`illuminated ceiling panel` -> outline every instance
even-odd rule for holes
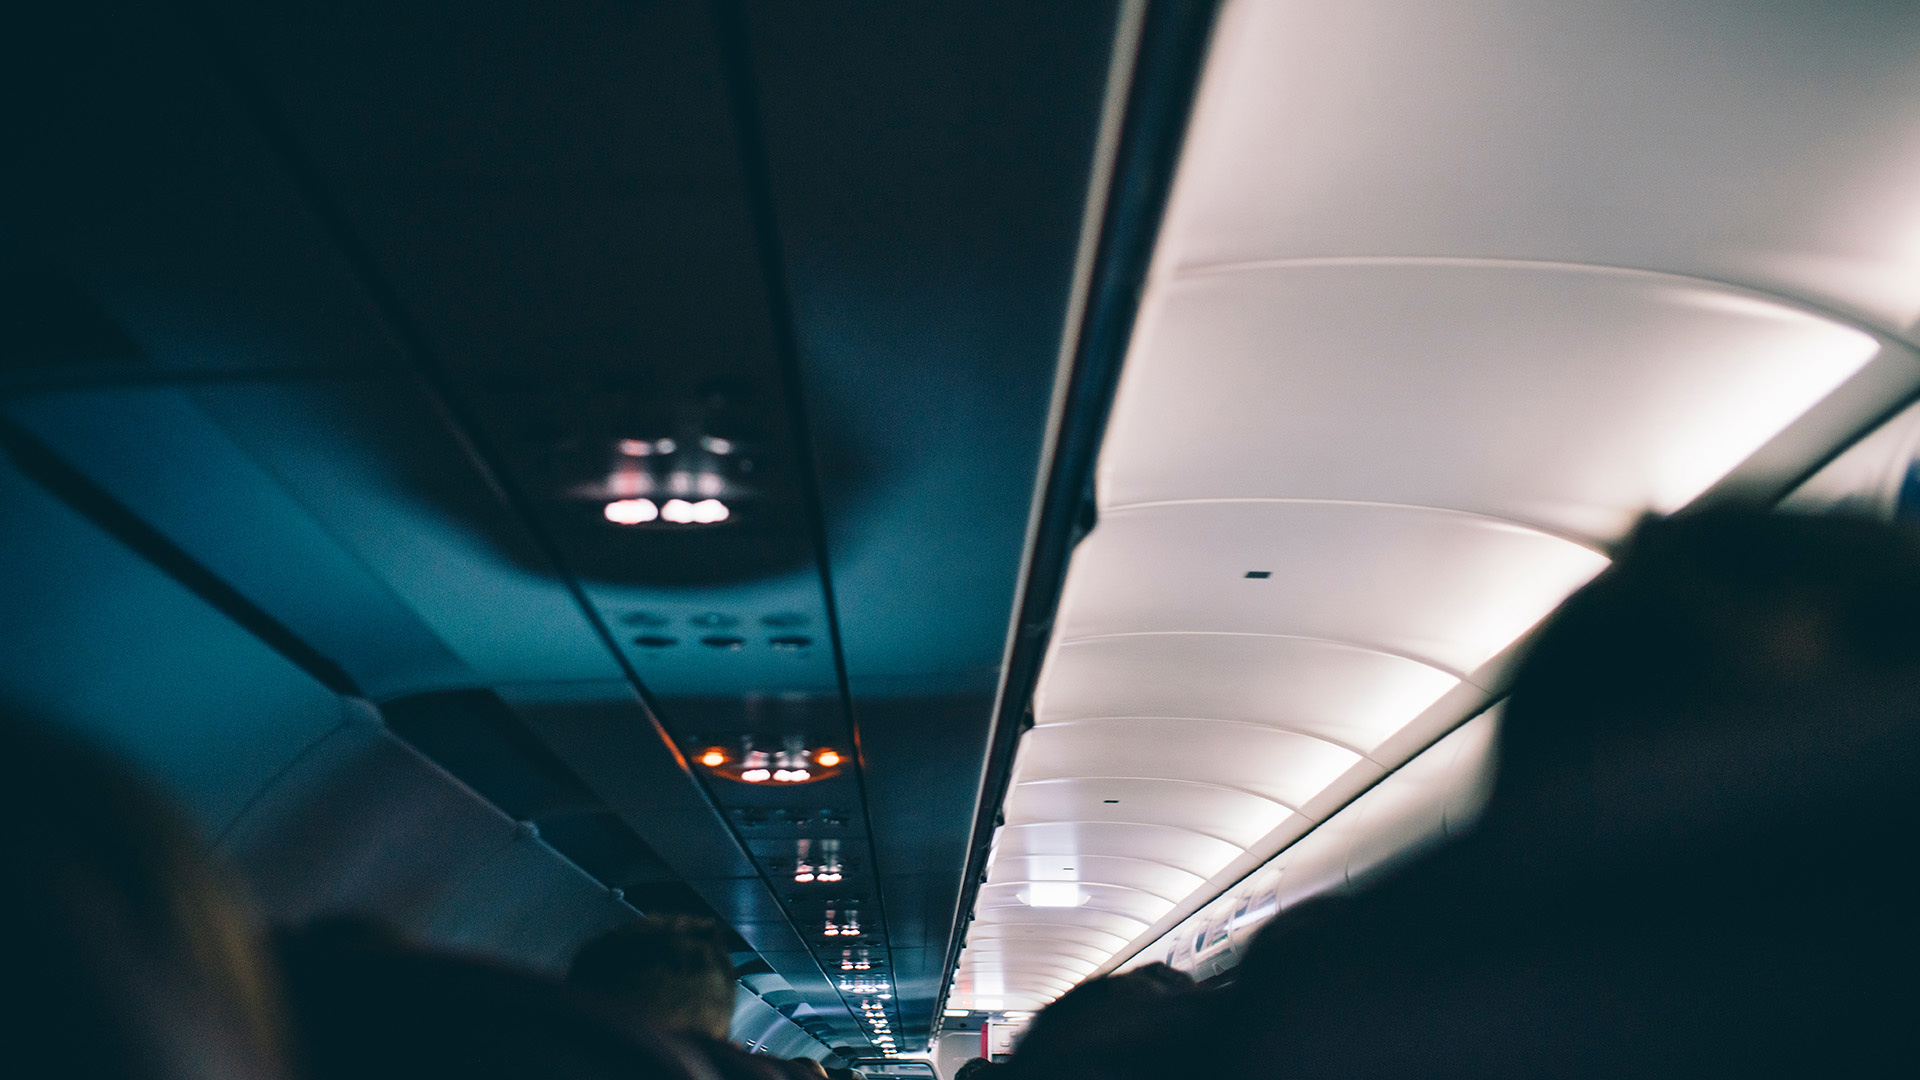
[[[1232,272],[1183,273],[1165,282],[1141,324],[1101,460],[1099,493],[1103,509],[1177,500],[1285,497],[1443,506],[1598,539],[1618,534],[1639,512],[1683,506],[1877,354],[1881,343],[1867,333],[1767,298],[1660,274],[1466,260],[1370,260],[1265,264]],[[1197,384],[1231,392],[1181,392]]]
[[[1404,732],[1443,731],[1483,703],[1504,651],[1594,573],[1639,514],[1685,506],[1860,372],[1913,364],[1920,285],[1920,5],[1885,5],[1838,20],[1816,5],[1619,5],[1570,0],[1229,0],[1221,15],[1097,468],[1098,525],[1074,552],[1046,663],[949,1003],[968,1008],[1032,1008],[1155,941],[1418,748]],[[1391,862],[1394,845],[1443,830],[1445,800],[1412,783],[1343,820],[1332,877]],[[1280,874],[1280,891],[1316,888],[1307,857]]]

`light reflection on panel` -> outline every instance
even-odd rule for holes
[[[1043,855],[1113,856],[1136,859],[1170,867],[1203,878],[1209,875],[1244,851],[1241,847],[1193,831],[1170,826],[1096,821],[1062,821],[1006,825],[996,835],[995,859]]]
[[[1364,752],[1372,749],[1458,683],[1459,678],[1411,659],[1320,639],[1274,635],[1192,633],[1188,634],[1139,634],[1062,643],[1049,656],[1045,679],[1036,694],[1036,714],[1045,723],[1108,717],[1183,716],[1257,723],[1323,738]]]
[[[1881,343],[1859,330],[1769,299],[1654,274],[1464,261],[1403,260],[1294,265],[1204,276],[1167,285],[1147,334],[1128,358],[1125,386],[1102,458],[1102,503],[1106,508],[1173,499],[1285,497],[1446,506],[1600,539],[1619,534],[1644,510],[1669,511],[1687,503],[1874,357]],[[1194,385],[1232,387],[1231,394],[1192,392]]]
[[[1504,648],[1607,563],[1603,555],[1562,538],[1469,514],[1407,506],[1259,500],[1145,507],[1108,513],[1074,555],[1056,640],[1063,642],[1127,633],[1207,632],[1296,634],[1392,652],[1454,673],[1470,673]]]
[[[1242,722],[1161,717],[1136,717],[1069,721],[1037,727],[1022,743],[1022,781],[1076,777],[1144,777],[1217,785],[1257,795],[1295,810],[1361,758],[1354,751],[1308,736]]]
[[[1007,801],[1006,814],[1009,824],[1054,821],[1129,822],[1150,827],[1170,826],[1212,836],[1234,846],[1234,853],[1247,847],[1292,815],[1286,806],[1250,793],[1218,786],[1165,780],[1092,777],[1033,780],[1017,783]]]

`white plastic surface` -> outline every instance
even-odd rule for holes
[[[1019,947],[963,954],[955,991],[1010,1003],[1050,999],[1069,970],[1045,945],[1112,915],[1092,898],[1151,879],[1153,896],[1178,901],[1113,955],[1177,959],[1202,975],[1229,963],[1260,917],[1231,921],[1258,894],[1285,905],[1375,876],[1470,824],[1485,788],[1491,721],[1467,725],[1341,811],[1344,802],[1489,701],[1516,641],[1608,562],[1604,554],[1644,512],[1680,509],[1743,463],[1800,443],[1777,439],[1826,396],[1882,386],[1861,374],[1913,359],[1920,281],[1920,4],[1595,3],[1590,0],[1231,0],[1223,7],[1100,456],[1097,527],[1075,550],[971,941],[988,925],[1020,925]],[[1911,458],[1910,432],[1838,468],[1843,495],[1868,488],[1884,514]],[[1132,858],[1188,877],[1088,858],[1049,870],[1090,897],[1083,907],[1029,909],[1017,887],[1052,855]]]

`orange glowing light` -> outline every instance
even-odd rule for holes
[[[713,748],[706,751],[699,759],[702,764],[708,767],[717,767],[726,763],[728,759],[724,751],[718,748]]]
[[[817,761],[821,766],[830,768],[839,765],[842,759],[841,755],[836,751],[830,749],[821,751],[817,756]]]

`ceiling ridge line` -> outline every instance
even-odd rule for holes
[[[1175,268],[1162,279],[1170,283],[1213,277],[1291,268],[1388,266],[1475,267],[1577,271],[1596,275],[1644,277],[1713,287],[1780,304],[1799,312],[1862,331],[1889,344],[1897,344],[1920,359],[1920,342],[1908,336],[1908,331],[1881,324],[1862,315],[1849,313],[1817,300],[1777,289],[1706,275],[1619,264],[1491,256],[1398,255],[1322,255],[1200,263]]]
[[[1238,792],[1287,809],[1291,813],[1306,816],[1301,809],[1279,799],[1234,785],[1164,777],[1099,774],[1058,777],[1047,777],[1020,780],[1013,786],[1016,788],[1030,784],[1037,784],[1094,780],[1125,780],[1180,784]]]
[[[1159,867],[1194,876],[1201,876],[1193,872],[1162,861],[1134,856],[1110,855],[1093,852],[1067,853],[1032,852],[1019,855],[1006,856],[1010,858],[1039,858],[1102,859],[1106,859]]]
[[[1596,541],[1564,529],[1538,522],[1480,511],[1433,505],[1378,500],[1296,497],[1230,496],[1155,500],[1117,504],[1101,507],[1101,515],[1124,513],[1147,509],[1193,505],[1262,504],[1340,506],[1408,510],[1474,519],[1519,529],[1564,541],[1610,558],[1612,554]]]
[[[1450,676],[1470,685],[1479,686],[1468,673],[1407,653],[1348,639],[1314,635],[1251,631],[1167,630],[1123,631],[1062,638],[1055,643],[1060,648],[1112,639],[1138,637],[1179,636],[1253,637],[1317,642],[1345,647],[1360,651],[1407,661]]]
[[[1221,717],[1180,716],[1153,714],[1078,717],[1065,720],[1041,720],[1036,722],[1035,729],[1047,727],[1064,727],[1076,724],[1131,720],[1171,720],[1185,722],[1230,724],[1295,735],[1341,749],[1367,759],[1369,752],[1328,737],[1272,724]],[[1417,718],[1418,712],[1407,721]]]
[[[1249,849],[1234,842],[1183,826],[1141,822],[1103,820],[1052,820],[1005,824],[1001,826],[1002,830],[1020,828],[1041,828],[1053,826],[1116,825],[1132,828],[1142,828],[1161,829],[1195,836],[1225,844],[1244,854]]]
[[[1079,886],[1097,886],[1101,888],[1115,889],[1163,900],[1176,906],[1186,897],[1168,897],[1156,892],[1133,886],[1087,879],[1074,879],[1070,882],[1059,879],[1038,879],[1022,878],[1002,881],[990,880],[986,886],[1029,885],[1039,883],[1064,883]]]

